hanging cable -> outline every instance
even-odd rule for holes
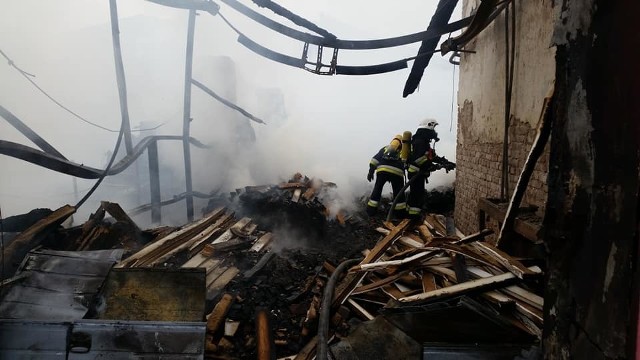
[[[118,152],[122,140],[124,135],[125,122],[122,120],[120,131],[111,157],[108,164],[100,177],[89,191],[88,193],[84,195],[80,201],[75,205],[76,210],[83,205],[99,186],[108,174],[110,169],[114,162]]]
[[[502,170],[502,182],[500,198],[505,201],[509,195],[509,132],[511,113],[511,108],[513,85],[514,70],[515,64],[515,51],[516,19],[515,1],[511,1],[505,8],[505,94],[504,127]],[[511,30],[509,25],[511,19]],[[511,10],[508,8],[511,4]],[[511,12],[511,17],[509,16]]]
[[[50,100],[58,106],[73,116],[82,121],[88,124],[106,131],[115,133],[119,130],[113,130],[90,121],[73,111],[61,103],[50,95],[33,80],[36,76],[32,74],[25,71],[15,64],[15,62],[4,52],[0,48],[0,54],[8,61],[8,65],[15,69],[28,81],[38,90]],[[137,132],[148,131],[157,129],[166,124],[165,122],[157,126],[150,128],[143,129],[131,130],[133,132]]]
[[[456,65],[453,65],[452,78],[452,85],[451,106],[450,125],[450,133],[452,130],[453,121],[454,115],[454,111],[455,91],[455,79]]]

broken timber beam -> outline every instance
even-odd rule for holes
[[[517,277],[511,273],[505,273],[503,274],[474,280],[425,293],[398,299],[400,306],[431,302],[436,301],[441,301],[472,292],[481,292],[484,290],[491,289],[517,281]],[[541,272],[540,268],[536,266],[528,268],[535,272]]]
[[[241,238],[235,238],[228,241],[220,243],[212,244],[206,244],[202,252],[203,256],[209,257],[215,254],[222,252],[226,252],[250,247],[253,243],[249,240]]]
[[[76,208],[70,205],[65,205],[39,221],[21,233],[5,248],[4,255],[3,269],[2,274],[7,278],[12,277],[26,254],[33,248],[41,243],[48,232],[66,220],[70,216],[75,213]]]
[[[211,313],[209,315],[207,321],[207,333],[215,334],[224,322],[234,300],[234,296],[228,293],[225,293],[215,306]]]
[[[397,238],[401,236],[402,232],[410,225],[410,219],[405,219],[400,223],[394,229],[381,240],[376,245],[361,262],[360,265],[367,264],[378,260]],[[344,287],[337,289],[332,305],[332,307],[336,307],[344,302],[348,296],[362,279],[364,278],[365,274],[359,274],[352,277],[349,281],[345,283]]]
[[[256,324],[257,346],[257,353],[256,358],[259,360],[272,360],[272,344],[270,328],[269,323],[269,319],[268,310],[262,309],[257,311],[256,316]]]
[[[115,219],[118,221],[124,222],[130,224],[138,233],[142,231],[137,225],[126,213],[120,206],[119,204],[111,202],[105,201],[101,201],[101,207]]]
[[[274,257],[275,253],[273,252],[269,252],[264,254],[254,267],[249,270],[248,270],[243,273],[243,278],[248,279],[252,277],[258,272]]]
[[[273,239],[273,234],[269,232],[268,232],[258,239],[251,248],[250,250],[255,252],[259,252],[264,249],[270,244]]]
[[[496,260],[501,264],[509,271],[519,278],[521,279],[540,274],[530,270],[526,267],[519,261],[513,258],[507,254],[495,247],[487,243],[479,242],[475,244],[478,249],[490,256]]]

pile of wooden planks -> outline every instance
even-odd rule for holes
[[[226,255],[229,251],[247,249],[256,252],[265,252],[273,239],[272,233],[257,231],[257,225],[249,218],[235,219],[233,212],[228,212],[226,208],[218,208],[197,221],[187,225],[180,229],[165,234],[160,238],[116,265],[117,268],[145,267],[158,267],[181,253],[186,255],[187,260],[181,264],[181,268],[206,268],[207,299],[214,299],[224,288],[240,271]]]
[[[439,216],[429,215],[423,224],[409,226],[409,221],[404,221],[396,226],[387,222],[386,228],[378,228],[385,236],[374,249],[367,251],[365,259],[359,264],[350,269],[350,275],[337,290],[334,299],[334,306],[342,302],[363,319],[373,319],[379,309],[386,307],[420,306],[453,299],[465,295],[476,297],[508,318],[513,320],[515,325],[537,337],[541,337],[543,299],[524,285],[535,281],[543,273],[538,266],[526,266],[519,260],[480,240],[492,232],[487,230],[462,238],[446,228],[446,222]]]

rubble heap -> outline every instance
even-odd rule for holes
[[[28,259],[48,258],[60,268],[38,281],[55,290],[55,281],[83,277],[88,268],[64,265],[87,255],[113,265],[111,271],[95,273],[79,305],[75,296],[56,297],[57,309],[74,308],[74,313],[62,312],[65,324],[52,323],[46,326],[72,326],[61,335],[61,347],[66,348],[73,330],[92,320],[91,326],[130,326],[132,336],[145,336],[150,331],[166,335],[166,343],[129,345],[125,348],[93,345],[95,349],[153,354],[162,349],[185,349],[171,342],[172,334],[202,334],[193,344],[201,349],[192,353],[211,358],[257,358],[290,356],[296,359],[311,359],[317,352],[319,339],[330,341],[333,354],[364,356],[375,350],[380,355],[395,350],[390,339],[374,338],[377,327],[383,334],[404,333],[404,351],[422,351],[426,343],[466,344],[478,352],[478,344],[509,342],[513,347],[503,351],[511,356],[540,338],[542,322],[542,299],[536,292],[541,269],[528,259],[515,259],[482,239],[492,232],[488,229],[466,237],[456,232],[449,218],[431,213],[422,221],[385,222],[376,217],[363,222],[356,214],[328,212],[331,205],[323,202],[322,191],[335,185],[296,175],[287,182],[278,185],[243,188],[232,196],[244,206],[233,210],[225,205],[210,210],[199,220],[183,226],[141,230],[116,204],[104,203],[84,225],[69,229],[56,229],[45,245],[59,252],[28,252]],[[30,260],[22,263],[14,277],[4,281],[0,296],[0,312],[6,318],[23,319],[21,308],[34,305],[13,300],[18,290],[26,298],[44,299],[27,286],[40,263]],[[20,334],[27,321],[0,324],[0,348],[13,351],[10,334]],[[47,225],[61,220],[58,210],[22,233],[21,242],[27,244],[29,237],[41,237]],[[283,241],[292,231],[281,232],[282,226],[297,229],[299,236],[315,239],[310,242]],[[347,259],[354,263],[343,275],[340,270]],[[329,322],[328,334],[319,329],[319,324]],[[124,249],[115,254],[98,252],[115,248]],[[331,276],[339,281],[334,290],[329,284]],[[149,321],[147,328],[128,321]],[[92,341],[107,341],[103,333]],[[162,321],[173,321],[169,327]]]

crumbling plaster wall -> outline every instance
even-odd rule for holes
[[[459,108],[457,153],[456,200],[455,218],[457,227],[464,233],[477,232],[477,200],[484,197],[500,198],[501,184],[505,102],[505,16],[503,12],[484,30],[466,46],[466,50],[475,50],[476,54],[463,54],[461,58],[458,103]],[[513,191],[535,136],[544,98],[552,88],[555,76],[555,48],[551,46],[553,30],[553,5],[551,0],[535,1],[516,1],[516,45],[511,114],[509,129],[509,192]],[[541,212],[544,208],[547,192],[548,147],[536,167],[524,199],[524,203],[538,206]],[[480,0],[464,0],[463,13],[466,17],[479,5]]]

